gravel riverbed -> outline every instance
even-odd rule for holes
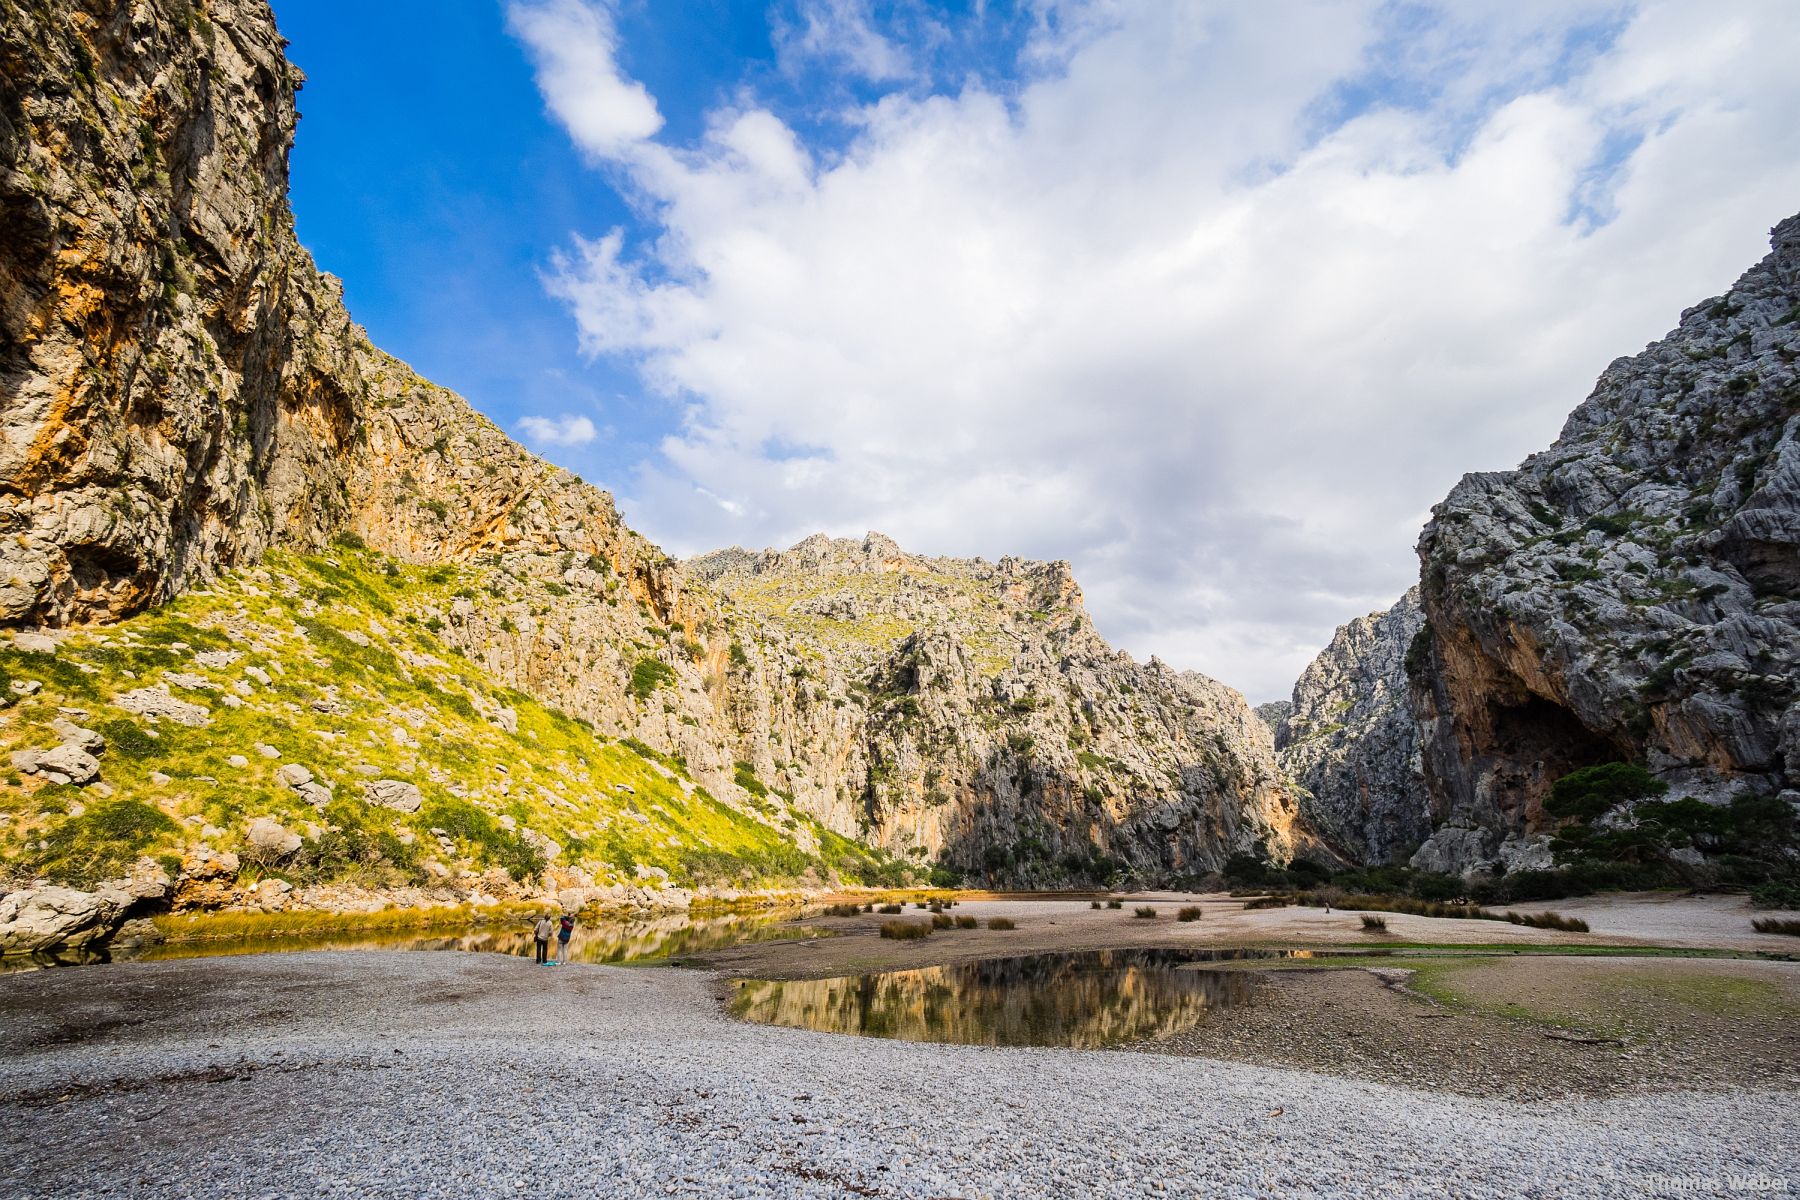
[[[711,974],[673,969],[539,968],[521,959],[458,953],[354,952],[188,960],[30,973],[0,981],[0,1196],[722,1196],[726,1197],[1549,1196],[1745,1195],[1792,1189],[1799,1168],[1790,1137],[1800,1098],[1792,1091],[1683,1092],[1520,1105],[1202,1058],[1152,1054],[907,1044],[739,1024],[719,1012]]]

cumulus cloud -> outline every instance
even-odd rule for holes
[[[663,122],[656,105],[644,87],[623,75],[617,64],[618,43],[611,5],[577,0],[530,0],[509,6],[508,27],[529,50],[537,70],[538,83],[549,108],[583,150],[597,157],[613,156],[658,132]]]
[[[1390,602],[1417,576],[1411,546],[1430,507],[1464,471],[1504,468],[1548,442],[1609,359],[1640,347],[1766,251],[1766,228],[1800,205],[1800,74],[1790,70],[1800,8],[1749,4],[1250,5],[1038,0],[1015,80],[968,81],[952,94],[891,93],[860,111],[849,146],[819,153],[753,100],[714,113],[699,143],[665,147],[645,120],[629,147],[576,139],[625,170],[654,229],[639,241],[617,231],[572,244],[553,277],[592,352],[623,357],[678,408],[680,422],[627,490],[634,523],[678,552],[878,528],[921,552],[1070,558],[1102,631],[1131,650],[1206,671],[1266,700],[1282,693],[1339,622]],[[600,97],[632,89],[610,62],[573,71],[530,37],[547,101],[573,132]]]
[[[538,446],[561,447],[579,447],[591,444],[596,438],[598,432],[593,422],[585,416],[567,414],[557,417],[527,416],[520,419],[519,426],[528,441]]]

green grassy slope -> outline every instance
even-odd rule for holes
[[[380,888],[501,878],[540,883],[662,883],[748,885],[806,880],[883,881],[893,872],[884,857],[827,832],[776,794],[755,796],[755,808],[733,809],[687,779],[681,763],[632,742],[608,739],[586,724],[493,681],[434,635],[432,616],[456,595],[478,595],[480,567],[401,565],[348,540],[322,555],[277,554],[150,613],[64,639],[53,656],[0,648],[0,755],[58,744],[50,722],[62,718],[106,737],[100,786],[55,785],[10,768],[0,791],[0,872],[85,886],[117,874],[141,853],[161,857],[172,870],[199,844],[240,854],[246,877],[277,876],[297,885],[337,882]],[[129,712],[134,691],[165,687],[172,698],[205,709],[203,725]],[[244,837],[248,821],[266,815],[306,839],[286,855],[259,850]],[[418,786],[424,805],[408,814],[365,800],[365,783],[398,779]],[[303,766],[332,793],[321,808],[277,775],[289,763]]]

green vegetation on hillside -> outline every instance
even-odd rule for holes
[[[0,794],[0,875],[86,885],[117,874],[144,853],[173,865],[196,843],[239,853],[246,876],[382,887],[432,884],[463,869],[533,881],[552,868],[579,867],[597,882],[758,885],[806,877],[889,884],[903,881],[904,867],[886,856],[826,832],[779,794],[759,794],[755,811],[733,809],[687,778],[685,764],[633,741],[609,741],[587,724],[496,682],[433,634],[431,616],[486,584],[481,567],[400,565],[347,539],[317,556],[281,553],[120,625],[73,634],[51,655],[0,649],[9,708],[0,727],[0,752],[52,748],[60,740],[50,723],[60,718],[103,735],[102,784],[81,788],[15,774]],[[298,850],[254,846],[245,835],[251,819],[267,816],[304,838]],[[411,813],[374,803],[364,788],[377,779],[418,787],[421,806]],[[144,714],[173,704],[195,724]],[[298,766],[325,792],[295,780]]]

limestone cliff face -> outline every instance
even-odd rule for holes
[[[879,533],[859,541],[812,537],[785,552],[718,551],[686,565],[728,598],[727,621],[743,654],[719,682],[727,707],[739,715],[745,757],[808,805],[897,852],[946,860],[970,872],[1016,884],[1065,882],[1125,867],[1146,878],[1201,873],[1260,842],[1280,859],[1312,845],[1273,759],[1270,734],[1239,694],[1203,676],[1136,661],[1111,649],[1094,630],[1067,564],[912,557]]]
[[[298,83],[265,0],[0,0],[0,608],[0,625],[56,627],[118,622],[281,548],[319,551],[343,531],[410,564],[456,563],[457,595],[421,590],[408,611],[492,680],[527,692],[613,736],[684,757],[694,777],[737,810],[757,812],[758,787],[774,786],[832,829],[1011,882],[1065,880],[1118,864],[1147,875],[1201,871],[1259,840],[1279,857],[1305,842],[1264,728],[1229,688],[1113,653],[1090,628],[1066,565],[919,561],[879,538],[848,546],[815,539],[781,556],[723,553],[686,571],[621,523],[610,495],[530,455],[462,401],[373,347],[295,237],[285,193]]]
[[[1302,674],[1276,733],[1280,765],[1305,792],[1301,806],[1323,837],[1357,862],[1388,863],[1410,855],[1431,833],[1430,802],[1424,780],[1406,668],[1406,655],[1425,624],[1416,587],[1391,608],[1341,625],[1329,646]]]
[[[1614,361],[1552,447],[1509,472],[1468,475],[1437,508],[1419,543],[1427,639],[1414,663],[1425,773],[1443,825],[1415,862],[1436,869],[1461,869],[1494,860],[1541,862],[1542,803],[1553,780],[1575,767],[1616,759],[1640,760],[1682,794],[1717,802],[1745,792],[1800,797],[1800,410],[1800,216],[1775,227],[1772,253],[1724,295],[1686,310],[1677,329],[1639,355]]]

